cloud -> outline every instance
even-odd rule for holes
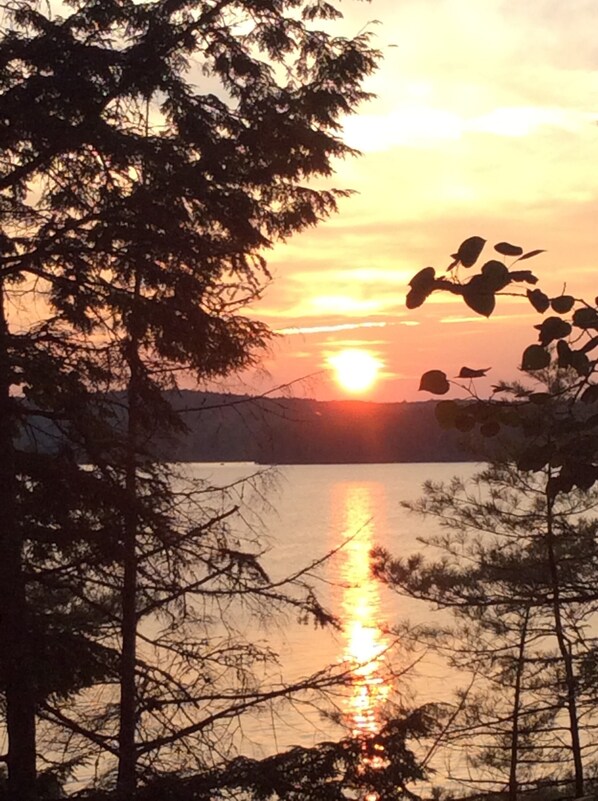
[[[348,323],[310,326],[300,326],[277,329],[276,333],[285,335],[306,334],[317,334],[324,333],[345,331],[363,328],[378,328],[385,327],[389,324],[386,322],[361,322],[357,323]]]
[[[559,108],[529,107],[505,107],[495,109],[491,112],[469,121],[467,129],[473,132],[489,133],[504,136],[528,136],[545,127],[571,132],[582,131],[598,121],[598,113]]]
[[[443,108],[421,105],[417,106],[405,106],[384,116],[366,114],[346,120],[344,128],[346,141],[353,147],[367,153],[390,150],[401,147],[420,148],[428,149],[437,147],[444,142],[482,134],[506,137],[532,136],[543,129],[552,129],[570,133],[580,132],[598,121],[598,112],[554,107],[524,106],[496,107],[480,115],[465,115]]]

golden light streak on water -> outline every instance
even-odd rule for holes
[[[385,674],[383,658],[389,644],[381,629],[380,589],[370,570],[370,552],[375,540],[375,526],[374,509],[379,508],[380,498],[375,498],[379,486],[371,482],[336,485],[340,497],[334,497],[343,513],[343,537],[352,537],[343,550],[344,557],[341,567],[341,579],[343,584],[342,609],[345,639],[344,657],[353,668],[354,680],[346,708],[347,720],[354,737],[369,737],[378,733],[382,725],[381,713],[391,689],[389,681]],[[381,745],[378,754],[364,753],[364,764],[371,768],[381,768],[388,764]],[[364,801],[375,801],[377,795],[369,794]]]

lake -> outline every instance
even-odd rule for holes
[[[437,525],[401,508],[401,501],[418,499],[424,480],[444,481],[455,475],[466,477],[475,473],[477,465],[466,463],[299,465],[279,467],[269,476],[267,491],[237,482],[260,469],[254,464],[186,464],[188,476],[206,479],[215,486],[234,486],[243,509],[238,524],[254,530],[267,549],[262,561],[272,580],[279,580],[332,554],[305,577],[327,609],[339,617],[343,626],[337,631],[302,624],[291,615],[268,628],[252,620],[246,622],[255,638],[269,644],[280,654],[279,680],[295,681],[329,665],[353,665],[354,679],[351,686],[336,697],[338,720],[355,733],[376,732],[382,709],[390,698],[410,705],[446,699],[460,684],[436,655],[406,652],[391,629],[400,622],[432,623],[432,612],[426,604],[393,593],[370,575],[370,549],[378,544],[400,557],[423,549],[419,537],[437,532]],[[342,730],[313,699],[244,724],[241,749],[257,757],[296,744],[306,745],[344,735]]]

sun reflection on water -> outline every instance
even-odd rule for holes
[[[342,605],[345,640],[344,658],[352,666],[354,678],[346,708],[347,721],[353,736],[366,738],[378,734],[382,725],[382,710],[392,688],[384,669],[383,659],[389,644],[382,630],[380,589],[370,570],[370,551],[374,544],[374,509],[380,510],[380,498],[375,497],[378,485],[371,483],[349,483],[337,485],[336,508],[342,509],[344,538],[351,538],[343,550],[344,557],[341,567],[341,576],[343,588]],[[380,745],[378,753],[364,752],[363,763],[370,768],[383,768],[388,762]]]

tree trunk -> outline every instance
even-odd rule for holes
[[[136,736],[137,707],[136,686],[136,642],[138,621],[136,608],[137,590],[137,536],[138,518],[137,505],[138,501],[137,472],[138,414],[140,368],[136,327],[134,318],[131,325],[131,337],[128,348],[129,383],[127,393],[128,418],[127,429],[127,447],[125,473],[125,506],[123,522],[123,558],[122,617],[121,628],[122,646],[120,676],[120,691],[119,762],[117,784],[117,794],[119,801],[133,801],[136,790],[136,765],[137,759]],[[140,279],[137,275],[134,292],[136,305],[140,290]]]
[[[16,498],[17,492],[14,441],[14,418],[10,394],[11,380],[8,325],[5,314],[3,289],[0,283],[0,540],[0,647],[5,673],[6,724],[8,739],[8,752],[7,759],[9,797],[21,801],[33,801],[36,797],[36,714],[31,671],[32,661],[24,576],[22,560],[22,546],[17,517]]]
[[[553,499],[547,496],[547,526],[545,539],[552,587],[555,630],[559,651],[564,666],[571,744],[574,766],[575,797],[580,799],[584,794],[584,783],[583,766],[577,708],[577,689],[572,657],[568,640],[563,627],[561,611],[560,588],[557,562],[554,550],[554,538],[552,520]]]
[[[125,485],[126,501],[131,504],[125,513],[123,544],[123,563],[124,571],[122,593],[122,616],[121,629],[122,645],[120,675],[120,717],[119,740],[119,760],[117,786],[118,801],[130,801],[134,798],[136,786],[136,650],[137,616],[136,612],[137,570],[136,535],[137,517],[135,509],[136,497],[136,469],[128,466]]]
[[[513,706],[510,760],[509,787],[509,801],[517,801],[518,783],[517,778],[519,735],[519,721],[521,702],[521,687],[524,668],[525,645],[527,637],[527,631],[530,612],[529,605],[526,610],[519,644],[516,677],[514,692]]]

